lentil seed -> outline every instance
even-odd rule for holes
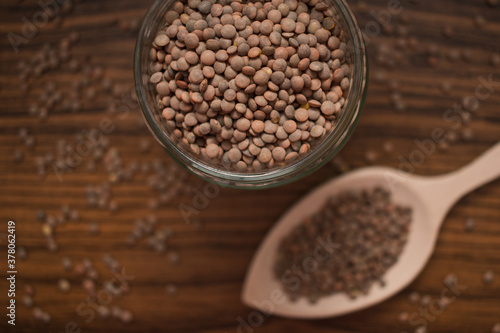
[[[150,52],[151,66],[154,71],[149,79],[156,89],[163,107],[162,114],[175,135],[190,146],[192,151],[216,162],[223,159],[242,173],[249,168],[272,167],[281,162],[291,162],[310,149],[310,142],[319,138],[335,126],[335,114],[342,109],[350,83],[347,77],[350,71],[345,59],[346,43],[339,38],[342,34],[327,6],[314,0],[306,3],[295,0],[274,0],[264,5],[260,3],[230,3],[217,0],[188,0],[186,4],[178,2],[165,15],[166,25],[158,30]]]
[[[328,236],[329,247],[328,252],[336,254],[332,257],[327,255],[321,266],[308,273],[309,279],[301,279],[300,285],[283,283],[281,287],[293,302],[303,296],[313,304],[321,297],[337,293],[345,293],[353,299],[360,293],[368,293],[374,283],[381,280],[383,275],[397,260],[405,244],[411,217],[411,209],[393,204],[389,192],[381,188],[342,192],[328,199],[320,210],[307,218],[282,239],[277,252],[273,275],[279,280],[284,282],[283,277],[298,272],[292,272],[290,267],[302,267],[304,261],[317,245],[318,239]],[[297,152],[290,152],[286,158],[296,158]],[[367,265],[377,267],[376,270],[366,269]],[[365,209],[373,213],[361,214]],[[383,237],[374,238],[374,232]],[[356,253],[347,249],[356,247]],[[336,251],[337,247],[341,247],[341,251]]]
[[[491,270],[489,270],[485,272],[483,276],[483,283],[487,285],[489,285],[493,283],[494,279],[495,276],[493,271]]]

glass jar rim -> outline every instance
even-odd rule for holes
[[[350,89],[343,114],[333,130],[312,150],[306,156],[286,165],[273,169],[265,169],[251,173],[239,173],[232,170],[219,168],[207,163],[203,163],[191,156],[173,141],[157,119],[152,106],[147,99],[149,83],[144,77],[143,64],[143,57],[148,55],[143,48],[152,41],[146,39],[156,33],[157,26],[153,24],[159,13],[163,13],[177,0],[156,0],[146,14],[142,24],[136,44],[134,58],[134,79],[139,105],[148,128],[155,138],[173,159],[193,173],[206,180],[225,187],[256,189],[268,188],[292,182],[312,173],[321,167],[337,153],[345,144],[356,126],[366,97],[368,69],[365,46],[362,33],[351,10],[345,0],[323,0],[328,4],[335,7],[343,19],[352,45],[354,70]]]

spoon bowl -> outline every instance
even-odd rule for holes
[[[351,172],[330,181],[313,191],[290,209],[276,224],[262,243],[253,259],[246,277],[242,294],[242,301],[247,305],[269,314],[292,318],[315,319],[338,316],[360,310],[381,302],[399,292],[414,280],[423,269],[433,253],[439,229],[449,209],[464,195],[474,189],[500,176],[500,142],[474,162],[460,170],[444,176],[426,177],[411,175],[394,169],[383,167],[370,167]],[[367,295],[362,295],[353,300],[344,293],[338,293],[323,297],[313,304],[303,297],[293,302],[282,293],[281,282],[274,277],[273,266],[276,260],[276,254],[281,240],[306,218],[319,210],[331,196],[345,191],[370,188],[381,187],[390,189],[394,204],[412,207],[412,220],[406,245],[398,260],[386,273],[383,278],[386,286],[374,285]]]

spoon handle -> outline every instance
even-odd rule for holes
[[[448,174],[440,176],[432,177],[426,181],[427,185],[426,191],[428,195],[428,199],[435,208],[434,214],[441,214],[439,221],[443,220],[450,208],[460,199],[465,195],[478,188],[500,177],[500,141],[472,162],[464,167],[458,170]]]

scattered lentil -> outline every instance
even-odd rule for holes
[[[485,285],[489,285],[493,283],[494,281],[495,275],[493,271],[491,270],[489,270],[485,272],[483,276],[483,282]]]
[[[427,333],[428,331],[426,326],[420,326],[416,328],[414,332],[415,333]]]
[[[177,286],[174,284],[171,283],[167,285],[166,290],[167,294],[170,294],[168,295],[173,296],[177,294],[178,290]]]
[[[73,268],[73,264],[72,260],[68,257],[63,257],[62,260],[62,267],[63,267],[65,271],[69,271]]]
[[[466,232],[470,232],[474,231],[475,225],[475,220],[472,218],[466,218],[464,224],[464,229]]]
[[[420,300],[420,304],[424,307],[430,306],[429,305],[431,302],[432,301],[432,297],[429,295],[424,295]]]
[[[400,313],[400,314],[398,318],[401,323],[405,323],[408,322],[409,318],[409,313],[407,312],[404,312]]]
[[[24,295],[23,297],[23,301],[22,301],[24,306],[28,308],[31,308],[34,304],[33,298],[32,297],[28,295]]]
[[[60,279],[58,283],[58,286],[59,290],[63,293],[68,293],[70,291],[71,287],[70,282],[68,280],[64,279]]]

